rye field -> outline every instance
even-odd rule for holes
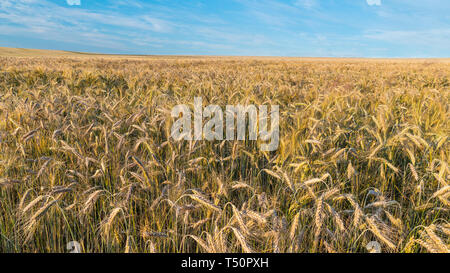
[[[78,241],[83,252],[141,252],[150,253],[261,252],[294,253],[325,252],[374,252],[372,241],[380,244],[382,253],[450,252],[450,60],[352,59],[125,56],[83,56],[75,54],[40,56],[10,52],[0,57],[0,252],[68,252],[67,243]],[[275,152],[260,151],[258,141],[176,141],[170,137],[171,109],[178,104],[193,105],[194,97],[202,97],[205,105],[280,105],[280,145]]]

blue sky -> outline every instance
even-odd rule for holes
[[[13,47],[132,54],[221,55],[355,57],[450,57],[450,0],[444,0],[238,0],[171,0],[129,0],[0,0],[0,46]]]

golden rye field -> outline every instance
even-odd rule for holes
[[[69,241],[80,241],[84,252],[368,252],[366,245],[371,241],[380,242],[383,252],[450,252],[450,246],[450,141],[450,69],[449,60],[386,60],[287,58],[88,56],[13,57],[15,52],[0,57],[0,252],[67,252],[66,246]],[[204,104],[233,105],[240,104],[278,104],[280,108],[280,148],[275,152],[262,152],[254,141],[176,142],[170,138],[171,108],[178,104],[193,104],[194,96],[202,96]]]

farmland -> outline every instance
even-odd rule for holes
[[[380,244],[382,252],[450,252],[450,246],[450,141],[450,59],[342,59],[257,57],[117,56],[31,51],[1,49],[0,58],[0,252],[67,252],[67,242],[78,241],[85,252],[369,252],[366,245],[374,240]],[[169,136],[172,123],[171,109],[178,104],[193,106],[194,97],[203,97],[203,105],[280,105],[280,145],[275,152],[260,151],[258,141],[176,141]]]

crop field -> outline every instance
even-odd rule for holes
[[[0,252],[68,252],[67,243],[74,241],[80,242],[82,252],[173,252],[177,253],[218,252],[296,252],[375,252],[374,242],[381,246],[380,252],[450,252],[450,60],[276,58],[230,57],[97,56],[53,53],[44,57],[18,51],[0,56]],[[259,140],[229,141],[175,141],[170,135],[172,123],[171,109],[178,104],[193,106],[194,97],[202,97],[204,105],[280,105],[280,144],[276,151],[267,152],[260,149]]]

